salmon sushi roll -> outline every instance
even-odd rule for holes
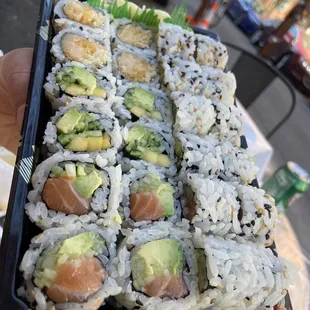
[[[141,170],[131,169],[128,174],[123,174],[122,185],[122,191],[123,195],[122,206],[122,211],[124,219],[128,226],[137,227],[141,227],[156,221],[165,221],[174,222],[180,219],[180,205],[178,199],[178,193],[175,182],[171,179],[166,177],[159,171],[155,169],[151,170]]]
[[[98,72],[102,70],[105,72],[111,72],[111,58],[110,43],[109,39],[103,39],[97,35],[93,35],[86,31],[80,30],[79,28],[71,27],[62,30],[53,38],[51,52],[57,62],[64,63],[72,61],[81,63],[88,68]]]
[[[111,275],[109,266],[115,255],[115,248],[116,236],[105,229],[101,229],[95,225],[91,225],[76,223],[77,224],[63,228],[58,228],[48,229],[33,238],[30,245],[30,249],[24,254],[20,267],[24,280],[24,285],[18,289],[18,295],[27,299],[29,303],[37,309],[47,310],[52,309],[98,309],[105,301],[109,297],[118,294],[121,289]]]
[[[120,104],[116,104],[112,107],[117,116],[121,118],[121,119],[134,121],[138,120],[142,117],[147,117],[165,123],[166,126],[172,127],[173,119],[171,106],[170,101],[167,95],[162,91],[152,87],[145,84],[133,83],[129,83],[118,87],[118,96],[124,98],[122,102],[119,101]]]
[[[32,183],[33,189],[29,192],[28,197],[29,203],[27,203],[25,209],[30,219],[43,229],[54,227],[63,226],[80,221],[84,223],[96,223],[101,226],[106,226],[117,231],[120,227],[121,221],[118,211],[121,182],[121,168],[120,166],[101,169],[97,164],[88,154],[80,155],[72,155],[64,153],[56,153],[38,165],[32,177]]]
[[[73,27],[90,32],[91,33],[97,35],[102,38],[110,38],[110,18],[109,14],[105,11],[98,8],[95,8],[87,4],[87,2],[83,2],[76,0],[61,0],[55,5],[54,12],[54,28],[56,32],[58,32],[63,29]]]
[[[111,73],[105,73],[101,70],[100,74],[96,73],[92,70],[77,62],[69,62],[65,64],[57,63],[50,73],[48,75],[46,79],[47,81],[44,86],[46,96],[51,103],[54,110],[57,110],[58,108],[69,104],[73,98],[77,97],[87,99],[92,99],[98,101],[102,101],[102,105],[109,107],[111,106],[108,100],[116,95],[116,80]]]
[[[124,171],[128,171],[132,168],[140,169],[146,166],[151,167],[157,167],[171,177],[175,174],[175,164],[173,147],[172,132],[170,128],[157,121],[152,120],[145,118],[143,118],[138,121],[133,123],[127,123],[122,130],[124,139],[123,148],[123,153],[118,156],[118,160],[124,167]]]
[[[160,223],[139,229],[129,230],[122,230],[125,238],[118,248],[117,255],[112,267],[118,284],[123,288],[121,293],[115,297],[119,305],[129,309],[158,309],[162,310],[167,309],[203,309],[210,304],[210,299],[207,299],[198,304],[199,295],[198,286],[198,279],[197,275],[198,271],[195,253],[188,224],[186,222],[182,222],[175,226],[167,222],[160,222]]]
[[[59,151],[66,151],[74,154],[79,153],[79,154],[87,152],[101,167],[108,165],[115,165],[116,154],[122,143],[122,138],[118,121],[114,116],[114,114],[108,107],[104,107],[102,103],[90,100],[78,99],[78,98],[71,101],[69,105],[65,107],[61,107],[51,119],[48,123],[45,131],[44,142],[47,146],[49,152],[53,154]],[[99,158],[102,161],[99,164]]]
[[[146,56],[151,56],[156,57],[157,53],[156,54],[155,31],[141,23],[137,23],[125,18],[120,19],[114,19],[111,25],[111,43],[112,50],[120,46],[123,46],[134,52],[140,53]]]

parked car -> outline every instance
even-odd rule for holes
[[[250,35],[254,33],[256,31],[261,28],[262,24],[262,22],[259,17],[258,15],[252,7],[251,5],[252,1],[240,0],[232,0],[227,10],[228,15],[229,15],[236,25],[238,25],[245,33]]]

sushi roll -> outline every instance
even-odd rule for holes
[[[87,4],[87,2],[83,2],[76,0],[61,0],[55,5],[54,12],[54,29],[58,32],[65,28],[70,28],[74,27],[83,30],[87,31],[93,34],[97,35],[102,38],[110,38],[110,18],[106,11],[93,7]]]
[[[73,310],[82,309],[98,309],[105,301],[109,297],[118,294],[121,289],[111,275],[110,266],[112,261],[115,257],[116,252],[115,248],[116,236],[107,229],[100,228],[95,225],[91,225],[76,223],[75,225],[59,228],[47,229],[32,239],[29,250],[24,254],[20,267],[24,280],[24,285],[18,289],[18,295],[27,299],[30,304],[36,309],[44,310],[55,309],[69,309]]]
[[[164,122],[167,126],[171,127],[173,121],[171,107],[169,99],[165,93],[160,90],[151,87],[145,84],[133,83],[127,83],[126,85],[118,87],[118,96],[121,96],[123,98],[123,102],[118,102],[121,104],[116,104],[113,109],[118,117],[125,120],[131,120],[135,121],[142,117],[148,117],[148,118]]]
[[[267,249],[260,245],[256,245],[250,242],[238,243],[232,240],[216,236],[205,236],[200,233],[202,232],[197,229],[193,241],[195,248],[203,250],[205,255],[204,259],[205,263],[206,276],[209,284],[208,289],[201,295],[201,299],[208,298],[212,300],[213,308],[217,310],[224,309],[236,309],[240,310],[251,309],[272,309],[284,300],[290,285],[293,284],[296,274],[295,269],[285,261],[275,256],[271,249]]]
[[[78,155],[73,155],[66,153],[56,153],[38,165],[32,177],[32,183],[33,189],[29,192],[28,197],[29,203],[24,207],[31,220],[43,229],[71,224],[78,221],[90,223],[96,223],[101,226],[107,226],[111,229],[116,230],[120,228],[121,219],[118,210],[120,199],[121,175],[121,168],[120,166],[101,169],[94,160],[92,160],[88,154]]]
[[[121,293],[115,297],[119,305],[129,309],[203,309],[210,303],[210,299],[205,299],[198,305],[197,300],[199,296],[197,275],[198,271],[194,248],[191,239],[191,234],[188,230],[188,226],[187,222],[181,222],[174,226],[170,223],[165,222],[161,222],[146,228],[130,230],[122,230],[125,238],[119,247],[117,256],[113,262],[114,269],[112,274],[116,276],[117,282],[123,289]]]
[[[152,224],[152,221],[167,221],[172,222],[179,221],[181,213],[180,204],[178,200],[178,193],[175,182],[170,178],[166,178],[163,173],[154,168],[142,170],[131,169],[128,174],[123,174],[122,187],[123,196],[122,203],[122,211],[125,221],[128,226],[137,227]]]
[[[202,95],[212,100],[220,101],[228,105],[234,105],[234,96],[236,88],[236,81],[234,76],[231,72],[225,73],[220,70],[207,67],[202,68],[197,64],[175,58],[167,61],[164,61],[162,65],[163,69],[163,85],[168,92],[178,91],[187,92],[196,95]]]
[[[123,157],[120,158],[120,162],[124,167],[124,171],[128,171],[132,167],[139,169],[143,166],[156,166],[163,169],[168,175],[173,176],[175,172],[173,146],[172,133],[171,129],[165,126],[161,123],[144,118],[134,123],[127,123],[123,129],[124,143]]]
[[[175,152],[177,159],[180,179],[184,178],[188,172],[195,172],[209,176],[217,176],[225,181],[230,181],[239,182],[243,184],[251,184],[256,177],[259,169],[255,164],[254,159],[248,152],[248,151],[234,146],[228,142],[220,142],[216,139],[210,136],[202,138],[192,134],[175,133]]]
[[[224,142],[228,141],[233,145],[237,147],[241,147],[242,138],[244,135],[244,128],[242,118],[242,114],[240,108],[235,105],[228,105],[220,101],[213,101],[213,103],[215,110],[216,115],[215,122],[211,129],[209,134],[214,137],[220,141]]]
[[[143,55],[156,57],[157,53],[156,54],[155,34],[153,30],[140,23],[140,24],[136,23],[131,20],[124,18],[120,19],[114,19],[111,25],[111,34],[112,50],[117,47],[122,45],[134,52],[142,53]]]
[[[105,102],[105,105],[108,105],[107,99],[116,95],[116,80],[111,73],[106,73],[100,72],[100,75],[92,70],[77,62],[69,62],[65,64],[57,63],[50,73],[48,75],[46,79],[47,81],[44,86],[46,96],[52,104],[54,110],[57,110],[61,106],[69,104],[73,97],[77,97],[96,100]]]
[[[195,35],[196,51],[195,58],[196,62],[200,65],[209,67],[217,69],[224,71],[228,61],[228,54],[226,46],[221,43],[214,40],[210,37],[204,35],[196,34]]]
[[[128,48],[121,46],[113,50],[113,59],[112,63],[114,76],[118,79],[117,83],[123,85],[131,82],[151,84],[154,87],[159,88],[158,65],[155,57],[149,56],[144,56],[142,53],[134,52]]]
[[[172,59],[176,57],[185,60],[192,62],[194,61],[194,56],[196,48],[195,43],[195,36],[193,32],[184,29],[178,25],[174,25],[169,23],[161,22],[159,26],[158,33],[157,42],[159,59],[162,61],[163,56],[166,56]]]
[[[101,69],[104,72],[111,72],[111,60],[110,43],[109,39],[103,39],[96,35],[91,35],[89,32],[81,30],[78,28],[71,27],[62,30],[53,38],[51,52],[56,60],[56,62],[64,63],[72,61],[81,63],[88,68],[100,73]]]
[[[234,186],[228,182],[222,181],[216,178],[207,177],[197,174],[187,174],[187,179],[183,182],[179,182],[179,184],[181,195],[182,215],[196,227],[200,229],[204,233],[210,233],[214,235],[235,237],[238,234],[242,233],[240,226],[240,215],[242,216],[241,208],[238,199],[237,192]]]
[[[278,221],[278,214],[274,199],[266,193],[263,189],[259,189],[251,186],[247,186],[238,184],[236,188],[238,195],[238,200],[241,206],[242,214],[240,214],[241,233],[238,238],[246,239],[263,244],[267,247],[272,245],[274,241],[273,231]]]
[[[101,164],[98,166],[115,165],[115,156],[122,142],[122,138],[118,121],[114,116],[114,113],[108,108],[94,108],[89,105],[89,102],[82,100],[83,104],[80,104],[80,99],[74,99],[68,106],[60,108],[48,123],[45,131],[44,142],[47,146],[49,152],[54,153],[67,150],[72,153],[88,152],[91,158],[95,159],[99,162],[97,157],[101,158]]]
[[[213,177],[206,177],[203,175],[189,173],[184,181],[179,183],[179,187],[181,199],[182,215],[192,224],[204,233],[233,238],[241,242],[247,240],[267,246],[271,246],[273,242],[273,236],[271,232],[274,228],[278,219],[277,211],[273,199],[262,190],[249,185],[242,185],[235,183],[221,181],[217,178]]]
[[[174,130],[183,132],[184,133],[191,133],[200,136],[206,136],[211,130],[216,120],[216,112],[211,100],[203,96],[194,96],[188,93],[178,92],[171,92],[171,98],[175,107],[175,115]]]

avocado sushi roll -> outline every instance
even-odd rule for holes
[[[100,74],[96,73],[92,70],[77,62],[69,62],[65,64],[57,63],[50,73],[48,75],[46,79],[47,81],[44,86],[46,96],[52,104],[54,110],[58,109],[61,106],[69,104],[74,97],[78,97],[88,99],[93,99],[97,101],[102,101],[104,106],[111,106],[108,101],[108,99],[116,95],[116,80],[111,73],[104,73],[101,70]]]
[[[110,265],[115,256],[115,248],[116,236],[106,229],[101,229],[95,225],[91,225],[76,223],[77,224],[63,228],[59,228],[47,229],[32,239],[29,250],[24,254],[20,267],[24,280],[24,285],[18,289],[18,295],[27,299],[34,308],[43,310],[56,309],[98,309],[105,301],[109,297],[118,294],[121,289],[111,275],[110,269]]]
[[[283,301],[287,293],[288,288],[294,281],[296,274],[295,270],[287,262],[275,256],[271,249],[267,249],[260,245],[256,245],[251,242],[238,243],[229,239],[211,235],[207,236],[202,235],[200,230],[196,230],[193,240],[196,249],[202,249],[205,255],[206,273],[209,285],[208,289],[204,293],[200,295],[202,299],[207,298],[211,299],[215,309],[272,309]]]
[[[164,169],[168,175],[174,175],[175,171],[174,164],[172,133],[171,129],[158,122],[152,122],[148,119],[144,118],[134,123],[127,123],[123,129],[124,143],[123,158],[120,159],[122,164],[139,169],[139,161],[142,161],[142,165],[154,165]],[[138,165],[134,164],[138,161]]]
[[[128,225],[133,227],[144,226],[151,223],[154,221],[164,221],[174,222],[180,219],[180,205],[178,199],[178,193],[175,182],[171,179],[167,178],[159,171],[155,169],[151,170],[141,170],[131,169],[128,174],[123,174],[122,187],[123,198],[122,203],[122,211],[125,221]]]
[[[115,164],[115,157],[118,150],[121,145],[122,141],[119,124],[112,111],[107,108],[91,108],[88,104],[79,104],[81,99],[74,99],[68,106],[60,108],[48,123],[45,131],[44,142],[47,145],[49,152],[54,153],[67,150],[72,153],[88,152],[94,160],[97,156],[101,157],[101,162],[100,166],[111,165]]]
[[[158,66],[155,56],[146,56],[139,52],[134,52],[126,47],[120,46],[113,50],[113,58],[112,63],[114,76],[118,79],[118,84],[124,85],[131,82],[151,84],[154,87],[159,88]]]
[[[89,68],[100,72],[101,68],[105,72],[111,72],[111,55],[109,39],[102,39],[100,36],[91,34],[78,28],[71,27],[60,31],[53,39],[51,51],[57,62],[64,63],[72,61],[81,63],[82,64]]]
[[[29,191],[28,198],[29,202],[25,207],[30,219],[43,229],[71,224],[77,221],[97,223],[99,225],[109,227],[116,230],[120,228],[121,221],[118,212],[118,207],[120,200],[121,172],[121,166],[109,167],[105,169],[100,169],[88,154],[80,155],[73,155],[56,153],[38,165],[32,177],[32,182],[33,190]]]
[[[120,118],[125,119],[129,119],[133,121],[145,117],[163,122],[168,126],[172,126],[173,121],[171,107],[170,102],[168,97],[165,93],[160,90],[151,87],[145,84],[133,83],[127,83],[126,85],[118,87],[118,96],[121,96],[123,98],[123,102],[115,105],[113,108],[115,112]]]
[[[73,27],[90,32],[91,33],[97,35],[102,38],[110,38],[110,18],[109,14],[105,11],[91,6],[86,3],[88,2],[83,2],[76,0],[61,0],[55,5],[54,12],[54,27],[57,32],[65,28],[69,28]]]
[[[167,56],[172,59],[176,57],[181,59],[191,61],[189,62],[194,62],[194,56],[196,48],[195,43],[195,36],[193,32],[184,29],[178,25],[174,25],[169,23],[161,22],[159,26],[157,39],[158,51],[159,58],[162,60],[163,56]]]
[[[214,40],[210,37],[203,35],[195,34],[196,51],[195,58],[196,62],[200,65],[217,69],[224,71],[228,61],[228,54],[226,46],[219,42]]]
[[[137,23],[125,18],[120,19],[114,19],[111,25],[111,34],[112,50],[120,46],[124,46],[134,52],[143,53],[141,54],[156,57],[157,53],[156,54],[155,34],[153,30],[142,24]]]
[[[197,302],[199,295],[197,281],[197,264],[195,258],[195,253],[187,223],[182,222],[175,226],[167,222],[160,222],[160,223],[142,229],[126,230],[121,231],[126,237],[118,248],[116,259],[113,262],[113,270],[112,275],[116,274],[118,284],[123,288],[121,293],[115,297],[119,305],[129,309],[204,309],[211,300],[205,300],[198,306]]]

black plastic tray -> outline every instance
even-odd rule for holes
[[[52,112],[51,107],[45,97],[43,87],[47,73],[52,69],[52,64],[50,50],[50,40],[52,32],[50,24],[53,0],[42,0],[35,41],[33,61],[24,120],[14,173],[6,218],[0,252],[0,309],[10,310],[29,309],[26,303],[17,296],[17,290],[22,281],[22,275],[19,269],[19,265],[24,254],[28,248],[32,237],[41,232],[41,231],[35,224],[31,223],[23,208],[27,201],[27,195],[31,187],[30,183],[30,179],[37,163],[41,161],[40,152],[45,126]],[[193,27],[194,32],[210,36],[216,40],[219,40],[218,35],[212,32]],[[242,147],[247,148],[246,140],[243,136],[242,143]],[[286,304],[288,310],[292,310],[289,299],[289,297]],[[251,185],[259,187],[255,179]],[[108,306],[101,307],[107,309],[113,309]]]

